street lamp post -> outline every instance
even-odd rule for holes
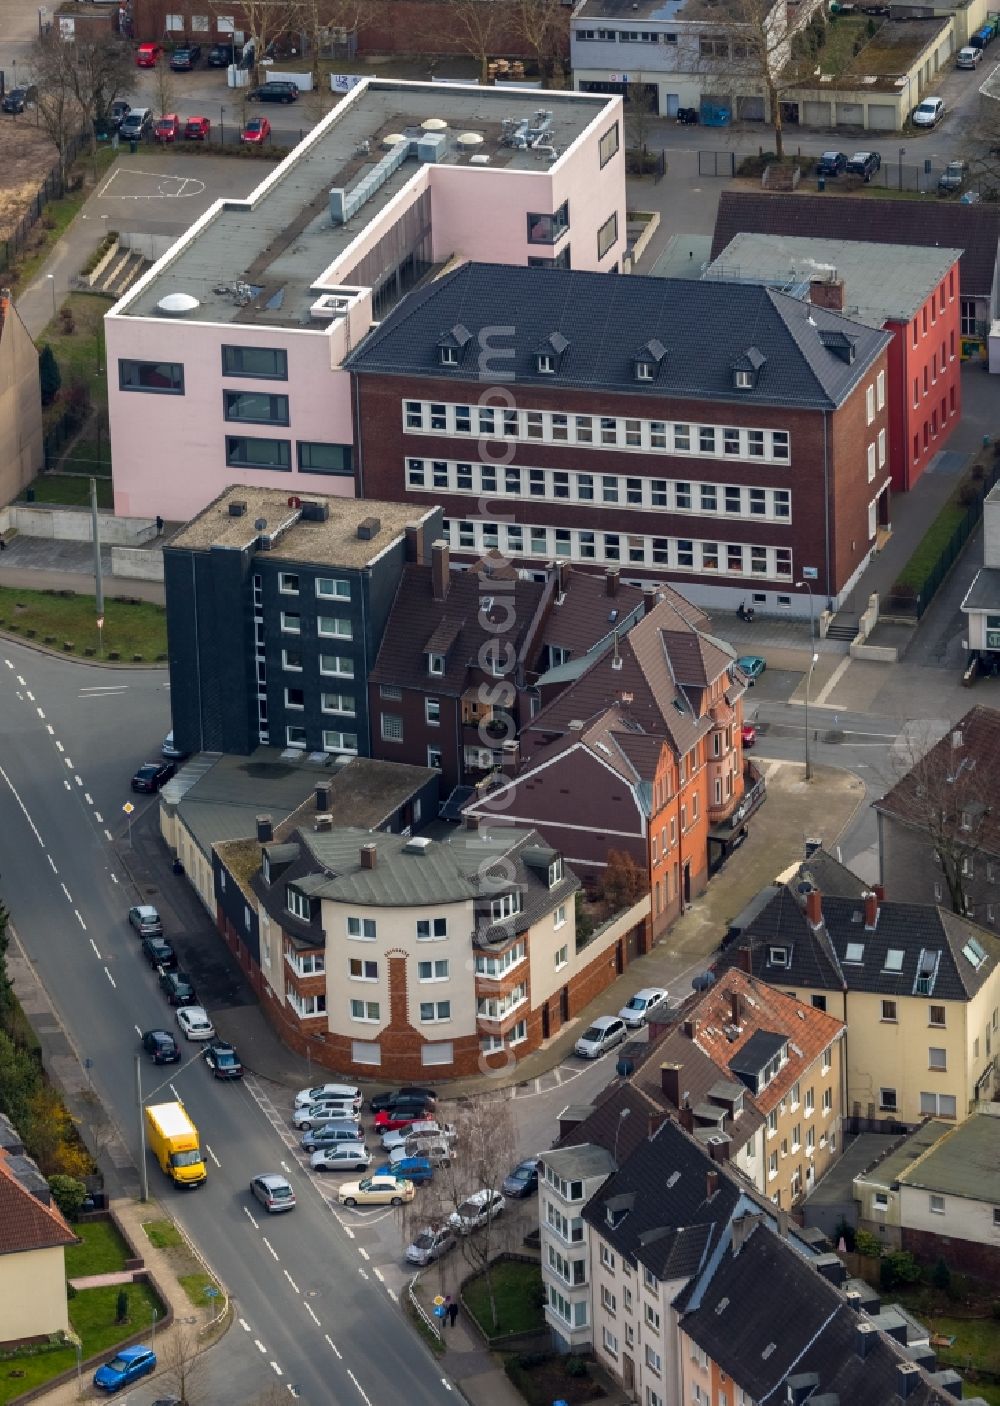
[[[55,278],[54,274],[49,273],[45,276],[50,285],[52,300],[52,314],[54,320],[57,313]]]
[[[141,1056],[137,1054],[135,1064],[137,1105],[138,1109],[140,1140],[140,1160],[141,1200],[144,1203],[148,1201],[148,1174],[146,1154],[144,1115],[141,1076]]]
[[[899,191],[903,191],[903,158],[905,154],[905,147],[900,146],[898,150],[898,185]]]
[[[809,594],[810,610],[810,635],[811,657],[806,679],[804,718],[805,722],[805,779],[809,782],[812,778],[809,726],[809,710],[811,682],[814,667],[818,660],[818,653],[816,652],[814,602],[812,587],[808,579],[804,578],[796,584],[796,589],[806,588]]]
[[[616,1134],[614,1143],[613,1160],[617,1166],[618,1141],[622,1126],[625,1120],[630,1116],[631,1110],[628,1106],[620,1111],[618,1124],[616,1128]]]

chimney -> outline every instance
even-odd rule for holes
[[[731,1139],[727,1136],[723,1137],[714,1138],[709,1145],[709,1153],[713,1160],[721,1163],[730,1160],[732,1148]]]
[[[706,1200],[711,1200],[718,1190],[719,1179],[719,1175],[717,1171],[713,1169],[706,1172]]]
[[[405,558],[407,562],[419,565],[425,564],[424,551],[424,535],[422,523],[412,522],[405,525]]]
[[[858,1291],[848,1289],[845,1294],[845,1298],[847,1305],[853,1309],[856,1313],[860,1314],[863,1309],[862,1296]]]
[[[815,1269],[828,1281],[838,1286],[846,1280],[846,1270],[843,1263],[836,1254],[827,1253],[818,1256],[813,1262]]]
[[[605,575],[606,596],[613,597],[617,596],[620,576],[620,571],[616,568],[607,568]]]
[[[468,812],[464,814],[464,828],[469,831],[478,831],[480,827],[481,819],[479,815]]]
[[[875,894],[879,904],[885,901],[885,891],[884,886],[880,884],[873,885],[873,891]]]
[[[788,1239],[789,1221],[789,1214],[787,1210],[779,1208],[776,1212],[777,1232],[784,1239]]]
[[[745,1213],[733,1219],[730,1224],[732,1249],[734,1255],[738,1254],[741,1248],[747,1241],[754,1228],[761,1222],[763,1216],[759,1213],[755,1214]]]
[[[741,1023],[741,1001],[739,993],[734,990],[730,992],[730,1006],[731,1024],[738,1027]]]
[[[916,1364],[909,1362],[896,1362],[896,1390],[899,1397],[905,1401],[918,1387],[921,1380],[920,1369]]]
[[[317,813],[315,819],[314,828],[316,832],[331,832],[333,828],[333,816],[329,813]]]
[[[377,861],[377,846],[373,843],[368,843],[360,847],[359,853],[360,865],[362,869],[369,870],[375,870]]]
[[[643,605],[643,616],[647,615],[653,610],[657,603],[657,589],[655,585],[649,584],[645,584],[642,589]]]
[[[813,929],[817,929],[823,925],[822,901],[822,894],[818,888],[812,886],[806,894],[806,912],[807,920]]]
[[[316,811],[325,813],[330,811],[332,803],[332,784],[328,781],[322,781],[317,783],[315,790],[315,801]]]
[[[432,545],[432,589],[434,601],[444,601],[447,597],[450,581],[450,555],[448,542],[442,540],[437,540]]]
[[[256,818],[256,825],[257,841],[261,844],[270,843],[273,839],[273,824],[271,815],[258,815]]]
[[[680,1108],[681,1102],[680,1080],[682,1068],[680,1064],[664,1062],[660,1065],[661,1081],[661,1090],[664,1096],[674,1108]]]
[[[748,945],[741,947],[738,951],[738,968],[747,974],[752,976],[752,948]]]
[[[688,1132],[693,1132],[694,1126],[694,1114],[687,1099],[685,1099],[683,1107],[679,1110],[678,1117],[678,1121],[683,1129]]]
[[[870,1347],[877,1339],[877,1329],[870,1321],[862,1321],[856,1324],[855,1333],[855,1351],[857,1356],[862,1359],[866,1358]]]
[[[817,1373],[800,1373],[787,1378],[785,1383],[786,1389],[786,1401],[789,1406],[803,1406],[818,1388],[819,1384],[819,1377]]]
[[[810,301],[815,305],[832,311],[843,312],[845,304],[845,286],[843,281],[832,274],[829,278],[821,280],[813,280],[810,284],[809,293]]]
[[[864,904],[864,920],[866,930],[872,931],[877,927],[879,907],[879,896],[874,890],[868,890],[863,894]]]
[[[688,1018],[682,1024],[681,1028],[684,1035],[689,1039],[694,1039],[697,1032],[697,1021],[693,1018]]]
[[[556,589],[557,595],[561,596],[565,594],[567,588],[569,576],[569,564],[563,560],[558,560],[555,565]]]

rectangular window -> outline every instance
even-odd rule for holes
[[[874,442],[867,445],[867,471],[868,483],[874,480],[876,472],[876,445]]]
[[[599,161],[601,169],[616,155],[620,146],[619,125],[616,121],[599,139]]]
[[[377,932],[376,920],[354,916],[348,916],[346,922],[347,937],[354,939],[372,941],[376,940]]]
[[[897,1004],[895,1000],[883,999],[881,1003],[881,1020],[887,1022],[896,1022],[898,1018],[897,1015]]]
[[[568,963],[568,945],[564,945],[559,948],[555,954],[555,970],[560,972]]]
[[[380,1020],[380,1006],[378,1002],[373,1002],[353,999],[348,1003],[352,1020],[376,1023]]]
[[[349,958],[349,974],[352,980],[373,981],[378,981],[378,961],[356,958]]]
[[[324,599],[351,600],[351,583],[347,580],[324,578],[317,578],[315,584],[316,596]]]
[[[229,467],[251,468],[282,471],[291,471],[290,451],[290,441],[284,440],[246,437],[226,436],[226,462]]]
[[[300,472],[326,475],[353,476],[353,446],[333,443],[311,442],[297,441],[298,465]]]
[[[930,1005],[929,1010],[928,1021],[929,1025],[939,1027],[945,1027],[946,1023],[946,1007],[943,1005]]]
[[[947,1049],[940,1047],[929,1047],[928,1056],[928,1067],[933,1070],[943,1071],[947,1069]]]
[[[598,260],[602,259],[614,246],[618,239],[618,214],[614,211],[599,229],[598,234]]]
[[[889,1087],[881,1087],[880,1091],[879,1106],[882,1111],[897,1112],[897,1092],[895,1088]]]
[[[955,1118],[956,1114],[956,1099],[954,1095],[937,1094],[933,1092],[920,1092],[920,1112],[922,1116],[926,1115]]]
[[[286,688],[284,691],[284,701],[286,709],[295,709],[300,710],[304,708],[304,690],[300,688]]]
[[[381,736],[383,740],[398,742],[403,742],[403,720],[401,716],[382,712],[381,717]]]
[[[421,961],[417,964],[418,979],[421,982],[433,982],[449,980],[449,959],[444,959]]]
[[[353,694],[338,692],[321,692],[321,710],[326,713],[342,715],[352,717],[356,717],[356,703]]]
[[[280,628],[283,633],[299,634],[301,631],[301,619],[298,613],[291,612],[281,612],[280,617]],[[299,656],[299,663],[297,666],[301,668],[301,656]]]
[[[147,362],[124,359],[119,359],[119,385],[121,390],[180,395],[184,395],[184,369],[182,364],[165,362]]]
[[[293,650],[285,649],[282,652],[282,666],[284,670],[301,672],[303,668],[303,660],[302,651],[297,649]]]
[[[296,917],[305,922],[310,921],[310,907],[308,898],[298,890],[288,885],[286,889],[286,909]]]
[[[527,213],[527,243],[532,244],[555,244],[569,228],[569,217],[568,202],[564,202],[554,214]]]
[[[320,674],[354,679],[354,662],[350,656],[342,656],[322,654],[319,662]]]
[[[420,1023],[439,1023],[451,1020],[451,1003],[449,999],[444,1001],[420,1003]]]
[[[941,1195],[929,1194],[929,1209],[932,1213],[945,1215],[945,1198]]]
[[[324,730],[322,734],[322,747],[325,752],[350,754],[356,755],[358,751],[358,739],[357,734],[343,731]]]
[[[279,592],[285,594],[299,594],[299,577],[296,573],[280,572],[278,581],[279,587]]]
[[[447,921],[444,917],[416,921],[416,938],[421,941],[432,940],[441,940],[447,938]]]
[[[281,348],[238,346],[222,346],[222,367],[224,375],[258,379],[274,379],[287,380],[287,352]]]
[[[351,622],[348,618],[319,615],[317,619],[317,632],[320,638],[333,638],[349,640],[353,638],[353,630]]]
[[[289,422],[289,399],[287,395],[258,392],[248,392],[224,390],[224,418],[229,421],[287,426]]]

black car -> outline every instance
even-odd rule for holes
[[[142,1046],[154,1064],[166,1064],[180,1061],[180,1051],[172,1034],[162,1030],[151,1030],[144,1033],[142,1037]]]
[[[192,44],[175,50],[170,57],[170,69],[177,71],[187,71],[196,67],[201,55],[200,45]]]
[[[383,1111],[395,1110],[402,1105],[408,1107],[414,1104],[418,1105],[418,1109],[435,1106],[436,1100],[436,1092],[428,1088],[417,1086],[406,1086],[396,1091],[389,1091],[373,1096],[370,1102],[371,1112],[376,1113]]]
[[[176,970],[169,971],[161,970],[159,976],[159,985],[172,1006],[186,1006],[198,1004],[194,986],[190,979],[186,974]]]
[[[501,1186],[501,1191],[506,1198],[525,1198],[530,1196],[538,1190],[538,1158],[530,1158],[519,1163],[504,1180]]]
[[[215,1040],[207,1044],[203,1052],[204,1058],[216,1079],[238,1079],[243,1077],[243,1067],[233,1046],[223,1041]]]
[[[228,67],[234,60],[234,46],[230,44],[215,44],[210,49],[207,56],[207,64],[211,67]]]
[[[0,106],[4,112],[16,114],[24,113],[28,105],[34,104],[37,96],[37,89],[33,86],[19,86],[8,91],[3,98]]]
[[[838,151],[828,151],[821,154],[816,170],[817,175],[836,177],[847,169],[848,163],[846,155]]]
[[[120,128],[123,121],[130,111],[130,104],[122,100],[116,100],[110,106],[106,120],[110,129],[116,131]]]
[[[870,151],[855,152],[847,162],[846,167],[847,172],[851,174],[860,175],[867,184],[880,169],[881,165],[881,158],[879,153]]]
[[[170,943],[163,938],[158,936],[144,937],[141,945],[144,954],[150,965],[155,968],[159,967],[166,971],[173,971],[177,969],[177,957]]]
[[[160,762],[148,762],[142,765],[133,776],[131,782],[131,791],[141,793],[155,793],[176,773],[176,765],[172,762],[162,761]]]
[[[249,100],[254,101],[262,101],[288,103],[296,101],[299,96],[299,89],[295,83],[273,80],[264,83],[249,93]]]

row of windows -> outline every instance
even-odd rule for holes
[[[226,465],[232,467],[291,472],[291,440],[240,436],[226,436]],[[351,446],[338,444],[297,441],[296,448],[298,470],[303,473],[349,476],[353,473],[353,452]]]
[[[316,618],[316,629],[318,638],[349,640],[353,639],[353,623],[345,617],[338,617],[321,615]],[[339,656],[328,656],[320,655],[320,673],[340,673],[352,678],[354,674],[354,664],[352,659],[341,660],[349,667],[342,668],[335,662]],[[303,633],[302,617],[298,612],[281,611],[279,621],[282,634],[299,635]]]
[[[315,593],[318,598],[342,600],[347,601],[351,599],[351,583],[347,580],[331,578],[315,578]],[[283,594],[300,594],[300,576],[296,573],[282,571],[279,575],[279,592]]]
[[[912,340],[913,346],[918,346],[919,336],[928,336],[928,311],[930,315],[930,325],[936,325],[938,311],[943,314],[945,310],[945,291],[943,281],[937,290],[937,302],[933,292],[921,310],[918,329],[918,317],[914,317],[912,323]],[[954,266],[949,273],[948,301],[953,301],[955,296],[955,271]]]
[[[419,1002],[419,1021],[423,1024],[445,1023],[451,1020],[451,1002],[447,1000],[433,1002]],[[381,1023],[381,1003],[377,1001],[369,1001],[358,999],[350,999],[349,1004],[350,1018],[355,1021],[370,1023]]]
[[[445,981],[449,979],[450,964],[448,959],[436,959],[417,962],[417,980],[422,983]],[[379,978],[379,963],[377,959],[351,957],[348,962],[348,973],[351,980],[376,982]]]
[[[411,432],[474,436],[488,441],[513,440],[593,447],[597,446],[644,452],[788,463],[790,456],[790,437],[787,431],[718,426],[627,417],[575,415],[545,410],[524,410],[433,402],[403,401],[404,428]]]
[[[786,522],[791,520],[791,490],[610,474],[600,474],[466,462],[406,458],[406,482],[408,488],[441,490],[454,493],[484,494],[625,507],[646,511],[686,512],[744,518],[758,518]],[[884,431],[879,443],[884,455]]]
[[[729,576],[792,579],[792,549],[754,544],[724,543],[669,537],[653,537],[593,531],[493,523],[481,520],[467,521],[446,520],[442,528],[452,547],[458,551],[485,552],[499,550],[516,557],[560,558],[614,564],[626,563],[637,566]]]
[[[346,937],[357,940],[372,941],[377,940],[377,920],[350,914],[346,919]],[[415,936],[418,941],[435,940],[442,940],[448,937],[447,919],[443,917],[415,920]]]
[[[334,730],[322,730],[320,749],[325,752],[337,754],[358,755],[358,737],[356,733]],[[305,727],[291,724],[286,726],[285,744],[291,748],[306,750],[309,744]]]
[[[521,1019],[504,1035],[488,1035],[480,1038],[480,1051],[486,1054],[495,1053],[507,1048],[512,1048],[524,1042],[527,1038],[527,1027],[525,1019]]]
[[[119,385],[121,390],[184,395],[184,367],[182,363],[145,361],[119,358]],[[279,348],[232,346],[222,345],[222,375],[259,379],[288,380],[287,351]],[[287,417],[287,397],[263,397],[258,397],[260,408],[271,411],[265,418],[270,420],[276,406],[267,407],[267,401],[284,401],[284,412]],[[248,418],[240,414],[228,415],[229,395],[235,396],[234,405],[240,401],[240,392],[225,392],[226,418]],[[272,422],[288,424],[287,418]]]

